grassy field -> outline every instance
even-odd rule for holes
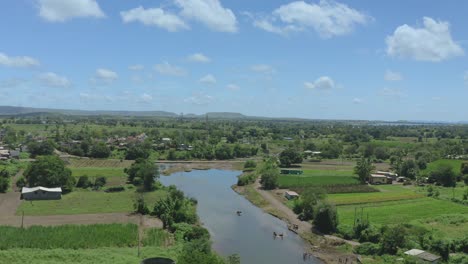
[[[427,175],[436,168],[440,165],[445,164],[443,165],[448,165],[452,167],[454,172],[456,175],[460,174],[460,172],[461,164],[465,161],[460,160],[456,160],[440,159],[442,160],[437,160],[433,162],[429,163],[426,169],[421,171],[422,176],[423,175]]]
[[[335,171],[329,170],[304,170],[304,173],[301,175],[280,175],[279,182],[279,186],[282,188],[286,188],[308,186],[330,185],[341,184],[359,184],[358,180],[352,175],[352,171],[346,170],[339,170]]]
[[[132,247],[137,245],[138,229],[137,225],[133,224],[108,224],[104,225],[100,224],[94,225],[68,225],[51,227],[37,226],[33,226],[25,229],[14,227],[0,226],[0,249],[23,248],[50,249],[60,248],[67,249],[80,249],[106,247]]]
[[[337,205],[347,205],[354,204],[373,203],[390,201],[407,200],[414,199],[424,197],[425,195],[421,193],[417,193],[413,190],[404,187],[399,185],[384,185],[375,187],[381,192],[361,193],[349,193],[329,194],[328,199]]]
[[[125,191],[116,193],[108,193],[101,191],[93,191],[76,189],[76,190],[68,194],[62,196],[62,200],[40,201],[31,202],[23,201],[17,210],[18,216],[23,210],[26,215],[62,215],[79,214],[102,213],[125,212],[131,212],[133,209],[133,201],[136,195],[134,188],[133,190],[126,189]],[[162,190],[158,190],[150,193],[145,193],[145,199],[149,207],[152,208],[157,201],[166,195],[166,191]]]
[[[68,166],[72,168],[80,168],[84,167],[95,168],[125,168],[130,167],[133,162],[134,161],[125,160],[119,161],[121,160],[109,159],[89,159],[85,158],[81,159],[73,159],[75,158],[67,160]]]
[[[74,177],[78,177],[86,175],[86,176],[93,177],[127,177],[122,168],[116,167],[118,168],[112,167],[71,167],[72,174]]]
[[[355,211],[356,207],[360,213],[362,207],[365,216],[369,215],[369,221],[375,225],[386,224],[405,223],[414,220],[429,218],[441,215],[457,213],[464,214],[468,214],[468,207],[458,204],[443,200],[439,200],[431,198],[421,198],[417,199],[406,200],[386,202],[361,204],[357,206],[355,205],[346,205],[337,207],[339,216],[340,224],[353,225]]]
[[[430,229],[438,231],[438,237],[457,238],[461,238],[465,237],[468,233],[468,214],[451,214],[449,215],[444,215],[425,219],[415,220],[411,222],[416,225],[420,225]]]

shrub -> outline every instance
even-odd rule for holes
[[[80,176],[77,183],[76,187],[81,188],[87,188],[91,186],[92,185],[91,181],[90,181],[88,176],[84,175],[85,176]]]
[[[365,242],[355,248],[355,252],[356,254],[369,255],[376,255],[379,253],[380,249],[380,246],[381,245],[368,242]]]
[[[149,210],[144,199],[144,197],[143,195],[139,195],[134,202],[133,207],[134,205],[134,212],[137,213],[144,215],[149,214],[150,211]]]
[[[335,206],[329,203],[324,202],[320,202],[317,206],[314,211],[314,216],[313,223],[318,230],[324,233],[331,233],[336,231],[338,224],[338,217],[337,212]]]
[[[405,228],[401,225],[397,225],[395,226],[386,226],[382,227],[381,250],[381,254],[389,254],[394,255],[398,252],[398,247],[402,247],[405,245],[406,239],[406,232]]]
[[[117,186],[113,187],[110,187],[105,190],[105,192],[111,193],[114,192],[120,192],[125,190],[125,187],[123,186]]]
[[[105,186],[105,185],[107,181],[105,177],[97,177],[94,184],[95,189],[99,189]]]
[[[9,185],[9,180],[8,178],[0,177],[0,191],[1,193],[5,193],[8,189]]]
[[[17,180],[16,185],[18,188],[22,188],[26,186],[26,181],[24,177],[21,177]]]
[[[463,182],[466,184],[464,185],[468,185],[468,174],[464,174],[466,175],[463,175],[462,180],[463,178]]]
[[[255,161],[253,160],[249,160],[247,161],[246,161],[244,165],[244,169],[252,169],[256,168],[257,165]]]
[[[245,174],[238,177],[238,180],[237,185],[240,186],[244,186],[249,184],[254,183],[257,177],[255,173],[248,173],[250,174]]]

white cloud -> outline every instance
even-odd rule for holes
[[[157,72],[163,75],[182,76],[183,76],[187,74],[185,70],[183,68],[169,64],[167,61],[160,64],[155,65],[154,68]]]
[[[362,104],[363,103],[363,99],[359,98],[353,98],[353,103],[356,104]]]
[[[53,22],[64,22],[73,18],[84,17],[89,17],[102,18],[106,16],[100,8],[98,3],[94,0],[38,0],[39,10],[39,16],[48,21]]]
[[[409,26],[405,24],[396,28],[393,35],[386,37],[387,50],[387,54],[393,57],[408,58],[420,61],[431,61],[436,62],[464,55],[464,51],[452,38],[450,31],[450,23],[443,21],[436,21],[429,17],[424,17],[423,22],[424,26],[419,28]]]
[[[140,71],[144,70],[144,66],[139,64],[135,64],[137,65],[131,65],[127,68],[130,70],[135,71]]]
[[[153,99],[154,98],[150,95],[145,93],[143,94],[139,97],[139,101],[145,103],[150,103]]]
[[[255,72],[267,74],[271,74],[275,73],[275,69],[271,66],[266,64],[257,64],[259,65],[255,65],[251,66],[251,70]]]
[[[301,31],[311,29],[315,31],[323,38],[327,38],[344,35],[351,33],[357,25],[362,25],[367,23],[372,18],[359,11],[337,2],[325,0],[321,0],[318,4],[312,3],[307,3],[303,1],[295,1],[281,6],[274,11],[271,16],[260,18],[254,20],[254,26],[273,33],[284,34],[293,31]]]
[[[198,105],[205,105],[210,103],[214,101],[214,97],[206,94],[200,93],[195,93],[194,95],[185,99],[184,98],[184,102],[193,104]]]
[[[141,6],[136,8],[125,11],[120,12],[122,19],[124,23],[137,22],[137,21],[149,26],[156,26],[160,28],[164,29],[170,32],[174,32],[186,29],[189,29],[189,27],[181,18],[176,15],[170,13],[160,8],[151,8],[145,9]]]
[[[393,98],[398,99],[404,96],[401,90],[397,88],[385,88],[381,90],[380,93],[381,96]]]
[[[199,82],[206,84],[216,84],[217,80],[216,79],[213,75],[209,74],[205,76],[200,79]]]
[[[65,77],[52,72],[48,72],[39,75],[39,79],[43,85],[51,87],[63,88],[67,88],[71,86],[71,82]]]
[[[174,0],[177,5],[182,9],[181,14],[184,17],[188,19],[192,19],[201,23],[205,25],[212,30],[222,32],[238,32],[236,15],[229,9],[223,7],[219,0]]]
[[[187,57],[188,60],[194,62],[204,63],[208,63],[211,62],[211,59],[203,54],[201,53],[196,53]]]
[[[313,82],[306,82],[305,81],[304,86],[309,89],[326,90],[330,90],[335,88],[336,86],[334,80],[327,76],[324,76],[320,77],[312,83]]]
[[[238,85],[234,84],[228,84],[226,88],[232,91],[236,91],[240,90],[240,87]]]
[[[102,68],[100,68],[96,70],[95,77],[92,79],[97,82],[110,83],[118,79],[118,74],[115,72],[108,69]]]
[[[39,61],[33,58],[26,56],[11,57],[3,53],[0,53],[0,65],[8,67],[14,67],[27,68],[31,67],[38,66],[40,65]]]
[[[399,81],[403,80],[403,77],[401,73],[395,72],[388,70],[387,70],[384,76],[384,79],[387,81]]]

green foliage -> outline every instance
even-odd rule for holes
[[[134,212],[140,214],[145,215],[150,213],[150,211],[148,208],[143,195],[138,195],[135,200],[133,205],[134,209]]]
[[[170,243],[171,238],[171,234],[169,233],[165,230],[158,228],[151,228],[146,231],[143,239],[142,242],[144,246],[159,247],[163,247]]]
[[[132,224],[98,224],[94,225],[67,225],[51,227],[39,226],[33,226],[25,229],[13,227],[0,226],[0,250],[15,248],[56,249],[54,248],[73,249],[85,249],[105,247],[131,247],[136,246],[137,241],[136,239],[138,230],[136,225]]]
[[[365,183],[369,178],[371,174],[371,173],[375,168],[375,166],[373,166],[371,161],[370,159],[362,158],[359,160],[358,160],[356,165],[354,169],[354,172],[358,177],[361,183]]]
[[[90,150],[89,156],[95,158],[107,158],[110,156],[111,152],[111,151],[107,145],[103,142],[98,142],[94,144],[93,145]]]
[[[99,189],[105,186],[105,185],[107,181],[105,177],[97,177],[95,180],[94,187],[95,189]]]
[[[127,151],[126,154],[125,159],[128,160],[147,159],[150,155],[150,146],[149,146],[146,144],[135,144],[131,146],[130,146]]]
[[[401,176],[407,177],[411,179],[415,179],[419,172],[419,168],[417,164],[414,160],[410,159],[402,162],[399,170],[398,173]]]
[[[406,229],[401,225],[397,225],[393,226],[385,226],[382,228],[381,249],[381,254],[388,254],[395,255],[397,252],[399,247],[403,247],[405,246],[406,238]]]
[[[29,165],[24,174],[25,177],[29,186],[57,187],[61,187],[68,190],[72,190],[72,189],[75,184],[74,179],[71,174],[71,170],[65,167],[64,163],[61,159],[56,156],[40,156],[33,162]]]
[[[24,177],[21,177],[17,180],[16,185],[17,187],[21,189],[22,188],[26,186],[26,181]]]
[[[91,181],[90,181],[88,176],[84,175],[85,176],[80,176],[77,182],[77,183],[76,187],[81,188],[87,188],[92,186],[92,185]]]
[[[178,259],[178,264],[195,264],[193,263],[202,264],[224,264],[224,261],[215,254],[211,252],[211,247],[210,242],[202,239],[198,240],[195,240],[184,244],[182,251]]]
[[[162,220],[164,228],[169,229],[173,229],[173,224],[185,222],[185,223],[194,224],[197,220],[196,211],[195,213],[194,204],[192,200],[185,197],[182,191],[178,190],[175,186],[170,186],[168,196],[157,203],[154,207],[152,214],[156,216]]]
[[[253,169],[257,167],[257,163],[253,160],[247,160],[244,164],[244,169]]]
[[[309,188],[302,192],[300,198],[295,202],[293,210],[299,215],[300,220],[311,220],[314,216],[315,208],[320,201],[326,198],[326,193],[324,189],[320,188]]]
[[[460,173],[463,175],[468,175],[468,162],[463,162],[460,167]]]
[[[54,151],[55,147],[52,141],[48,140],[40,142],[33,142],[29,143],[28,148],[31,155],[31,156],[35,157],[41,155],[52,155]]]
[[[380,252],[380,247],[382,247],[378,244],[373,243],[369,242],[365,242],[355,248],[354,252],[358,254],[365,255],[378,255]]]
[[[239,186],[243,186],[254,183],[257,178],[257,177],[256,173],[246,173],[248,174],[243,174],[238,177],[238,180],[237,185]]]
[[[260,167],[259,173],[261,178],[260,183],[261,183],[263,188],[267,190],[271,190],[277,188],[279,183],[279,171],[277,167],[276,162],[270,159],[270,160],[265,161],[261,168]]]
[[[290,167],[292,163],[293,164],[301,163],[302,161],[302,157],[300,153],[296,150],[291,148],[287,148],[289,149],[286,149],[280,153],[279,158],[281,165],[281,166],[288,167]]]
[[[4,193],[8,190],[9,186],[9,178],[1,177],[0,178],[0,193]]]
[[[315,228],[316,228],[321,232],[327,234],[335,232],[337,230],[338,222],[338,216],[337,211],[335,206],[329,202],[321,201],[317,205],[314,211],[313,223]]]
[[[448,165],[442,164],[437,167],[437,168],[430,172],[429,177],[429,181],[442,185],[445,187],[451,187],[456,185],[456,176],[452,169],[452,167]]]
[[[136,179],[140,179],[143,186],[143,190],[150,191],[154,189],[156,180],[159,176],[159,168],[155,163],[148,160],[141,159],[137,159],[131,166],[130,168],[126,168],[124,171],[128,176],[128,181],[138,186],[141,183]]]

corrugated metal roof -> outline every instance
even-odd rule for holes
[[[60,187],[54,188],[48,188],[39,186],[37,187],[31,187],[33,188],[23,187],[22,190],[22,194],[29,193],[31,193],[39,190],[49,192],[62,192],[62,189]]]

